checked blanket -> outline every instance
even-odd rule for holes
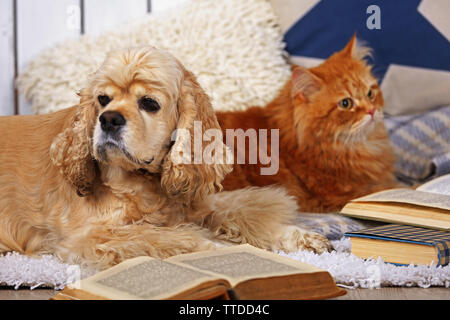
[[[385,122],[397,160],[395,168],[396,174],[401,181],[412,184],[425,182],[425,181],[445,174],[450,173],[450,106],[446,106],[419,114],[392,117],[386,116]]]

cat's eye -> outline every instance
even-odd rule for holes
[[[342,99],[338,104],[339,107],[343,109],[349,109],[353,107],[353,103],[354,104],[352,99],[350,98],[344,98],[346,99]]]
[[[157,101],[149,97],[142,97],[138,102],[139,108],[140,108],[148,112],[157,112],[160,108],[160,106]]]
[[[371,88],[367,94],[367,96],[371,101],[375,96],[374,92]]]
[[[112,99],[109,96],[105,95],[99,95],[98,97],[98,101],[100,104],[100,105],[104,107],[109,104]]]

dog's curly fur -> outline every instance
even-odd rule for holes
[[[296,250],[303,247],[321,251],[328,249],[328,242],[322,236],[286,225],[297,208],[295,201],[279,188],[251,188],[230,192],[215,192],[221,189],[221,182],[232,167],[226,164],[179,164],[172,161],[171,133],[176,129],[187,129],[192,133],[194,120],[201,121],[204,131],[213,128],[220,129],[208,97],[198,84],[193,74],[186,70],[174,57],[163,51],[150,47],[121,50],[110,53],[101,68],[91,77],[89,86],[81,91],[79,105],[47,115],[4,117],[0,119],[1,148],[0,177],[0,252],[13,251],[31,255],[54,253],[66,262],[87,264],[102,269],[128,258],[144,255],[162,258],[182,253],[214,248],[212,240],[224,240],[234,243],[248,243],[266,249]],[[127,121],[116,143],[102,129],[100,117],[109,111],[121,113]],[[158,112],[148,112],[139,107],[138,101],[143,97],[150,97],[160,105]],[[103,107],[97,98],[106,94],[111,101]],[[181,135],[174,144],[180,143]]]

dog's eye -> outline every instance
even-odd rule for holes
[[[105,107],[105,106],[109,104],[112,99],[109,96],[105,95],[100,95],[99,97],[98,95],[98,100],[101,106]]]
[[[140,108],[148,112],[157,112],[160,108],[159,104],[153,99],[148,97],[144,97],[140,99],[139,99],[138,103],[139,107]]]

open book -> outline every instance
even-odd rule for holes
[[[450,173],[424,184],[414,190],[401,188],[382,191],[353,200],[346,205],[341,211],[342,214],[358,218],[410,225],[448,231],[450,230]]]
[[[345,290],[338,288],[330,274],[326,271],[288,258],[247,245],[240,245],[213,250],[175,256],[165,260],[161,260],[148,257],[140,257],[128,260],[95,275],[72,284],[63,289],[54,299],[209,299],[226,299],[230,298],[245,299],[321,299],[335,297],[345,294]]]

